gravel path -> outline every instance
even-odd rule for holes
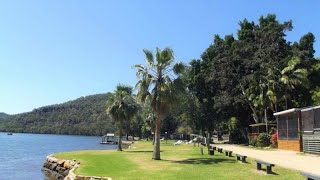
[[[245,155],[249,157],[254,159],[258,159],[269,162],[273,163],[277,166],[279,166],[290,169],[294,169],[299,171],[303,171],[315,174],[320,175],[320,156],[313,155],[309,154],[299,154],[298,152],[281,150],[262,150],[252,149],[248,147],[242,147],[237,145],[221,144],[213,144],[214,146],[222,148],[225,150],[228,150],[233,151],[233,154],[238,154]]]

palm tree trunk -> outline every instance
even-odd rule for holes
[[[122,127],[119,127],[119,132],[118,145],[118,149],[116,150],[121,151],[122,151]]]
[[[160,160],[160,129],[162,117],[163,116],[159,115],[157,116],[156,125],[155,131],[154,146],[153,155],[152,159],[156,160]]]

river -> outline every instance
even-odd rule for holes
[[[7,133],[0,133],[0,180],[41,180],[46,179],[44,174],[42,173],[41,168],[45,160],[47,155],[56,153],[61,152],[71,151],[86,150],[102,150],[114,149],[117,147],[113,145],[100,145],[101,137],[83,136],[59,135],[28,134],[16,133],[12,135],[7,135]]]

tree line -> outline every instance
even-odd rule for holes
[[[166,133],[171,134],[175,133],[184,134],[195,133],[205,135],[221,130],[234,131],[231,135],[231,141],[238,142],[248,142],[248,125],[256,123],[266,123],[275,121],[272,113],[295,107],[303,107],[320,104],[320,60],[314,57],[315,51],[314,46],[315,36],[310,32],[302,36],[298,42],[289,42],[286,38],[286,33],[293,30],[293,21],[280,22],[273,13],[266,16],[261,16],[257,22],[245,19],[239,22],[239,28],[236,35],[214,36],[212,44],[202,53],[199,59],[192,59],[188,64],[176,63],[173,50],[169,48],[157,49],[155,51],[143,50],[145,56],[146,64],[135,65],[138,80],[135,87],[124,85],[118,85],[114,91],[107,94],[86,97],[63,104],[39,108],[31,112],[12,116],[0,122],[0,131],[27,132],[67,134],[100,135],[116,131],[120,134],[137,136],[147,138],[153,136],[154,150],[153,159],[160,160],[160,139]],[[118,149],[122,151],[120,138]]]
[[[315,36],[310,32],[302,36],[298,42],[290,43],[285,38],[287,32],[293,29],[292,21],[279,22],[274,14],[260,17],[258,23],[250,22],[246,19],[240,22],[236,38],[232,35],[227,35],[222,38],[215,34],[213,42],[203,53],[200,59],[191,60],[187,83],[189,92],[196,97],[196,110],[194,116],[198,119],[194,124],[194,128],[204,131],[211,131],[220,127],[225,122],[229,122],[232,117],[238,120],[242,130],[246,130],[249,124],[260,123],[266,123],[269,121],[274,121],[273,113],[295,107],[303,107],[320,104],[319,98],[320,68],[319,70],[320,61],[314,57],[315,50],[313,46],[315,41]],[[246,140],[245,132],[242,132],[244,140]]]
[[[213,42],[202,54],[200,59],[193,59],[187,66],[180,63],[175,64],[173,50],[168,47],[162,50],[157,48],[155,52],[144,50],[146,65],[136,65],[138,81],[136,85],[137,93],[136,100],[140,102],[146,123],[154,134],[154,148],[153,159],[160,160],[160,146],[159,139],[167,127],[160,129],[166,119],[170,118],[179,119],[175,131],[186,132],[192,132],[206,135],[218,130],[238,130],[233,133],[230,141],[248,142],[248,124],[263,123],[267,124],[274,121],[273,113],[295,107],[304,107],[319,104],[320,61],[314,57],[314,48],[315,36],[310,32],[302,36],[298,42],[290,42],[286,40],[286,33],[293,29],[292,21],[279,22],[275,15],[270,14],[259,18],[258,22],[249,21],[245,19],[239,22],[240,27],[236,35],[227,35],[223,38],[218,35],[214,36]],[[132,118],[123,116],[123,120],[128,120]],[[117,126],[121,129],[124,126]]]

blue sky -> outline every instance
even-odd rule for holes
[[[292,19],[294,27],[293,31],[288,33],[288,41],[295,41],[308,32],[314,32],[316,40],[320,40],[320,24],[318,24],[320,1],[315,0],[306,2],[297,0],[239,1],[208,1],[164,0],[160,1],[132,0],[102,1],[67,0],[35,0],[21,1],[12,0],[8,1],[0,1],[0,111],[12,114],[29,111],[41,106],[65,102],[82,96],[113,91],[114,87],[119,83],[134,85],[136,79],[133,64],[144,63],[143,48],[154,49],[158,47],[162,48],[168,46],[174,49],[177,61],[187,62],[191,59],[199,58],[200,54],[212,43],[213,35],[218,34],[222,36],[236,32],[238,28],[238,22],[245,18],[256,21],[260,16],[270,13],[276,14],[281,21]],[[315,47],[318,57],[320,44],[316,42]]]

